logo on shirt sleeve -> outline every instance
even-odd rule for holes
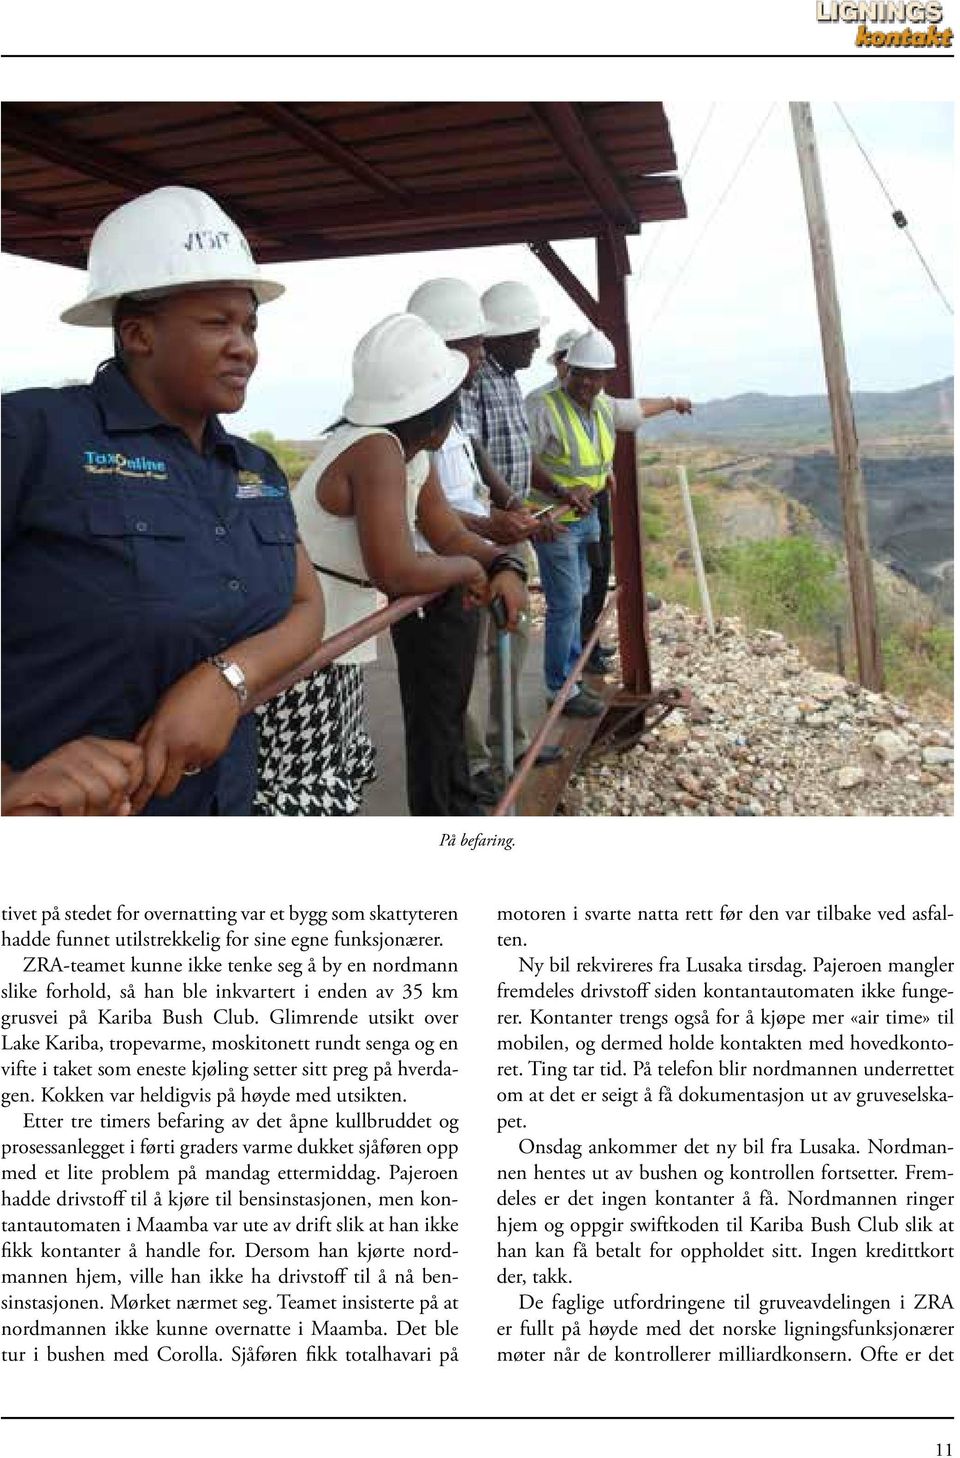
[[[254,471],[240,470],[237,475],[237,486],[236,495],[238,499],[267,498],[284,498],[288,495],[285,486],[275,481],[268,481],[260,474]]]

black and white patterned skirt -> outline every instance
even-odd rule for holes
[[[362,670],[360,666],[334,664],[302,680],[257,711],[259,741],[257,793],[253,808],[253,815],[309,815],[338,816],[355,814],[361,806],[364,785],[376,778],[376,752],[365,726]]]

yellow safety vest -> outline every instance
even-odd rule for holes
[[[616,436],[611,405],[605,395],[599,395],[593,405],[597,423],[597,441],[592,440],[584,425],[581,415],[561,385],[543,395],[543,400],[552,417],[556,438],[561,444],[560,453],[542,453],[539,458],[546,471],[557,484],[568,489],[584,486],[595,493],[602,490],[612,469]],[[559,520],[566,522],[577,520],[577,514],[572,510],[561,515]]]

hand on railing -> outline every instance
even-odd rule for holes
[[[494,575],[489,584],[489,595],[490,607],[498,627],[502,630],[513,632],[517,630],[519,618],[526,609],[528,600],[525,584],[513,571],[506,570]]]

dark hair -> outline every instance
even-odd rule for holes
[[[459,385],[452,393],[428,409],[398,422],[388,424],[384,426],[399,438],[405,450],[421,443],[441,429],[448,429],[453,422],[460,393]]]
[[[124,355],[119,330],[119,326],[128,319],[157,313],[157,305],[161,302],[159,297],[140,299],[130,295],[120,296],[114,307],[112,320],[114,349],[114,357],[119,361]]]
[[[412,445],[425,439],[441,428],[448,427],[452,424],[460,394],[460,386],[453,393],[425,411],[396,423],[386,423],[379,427],[396,435],[405,449]],[[328,433],[346,424],[358,424],[341,415],[337,420],[323,428],[323,433]]]

